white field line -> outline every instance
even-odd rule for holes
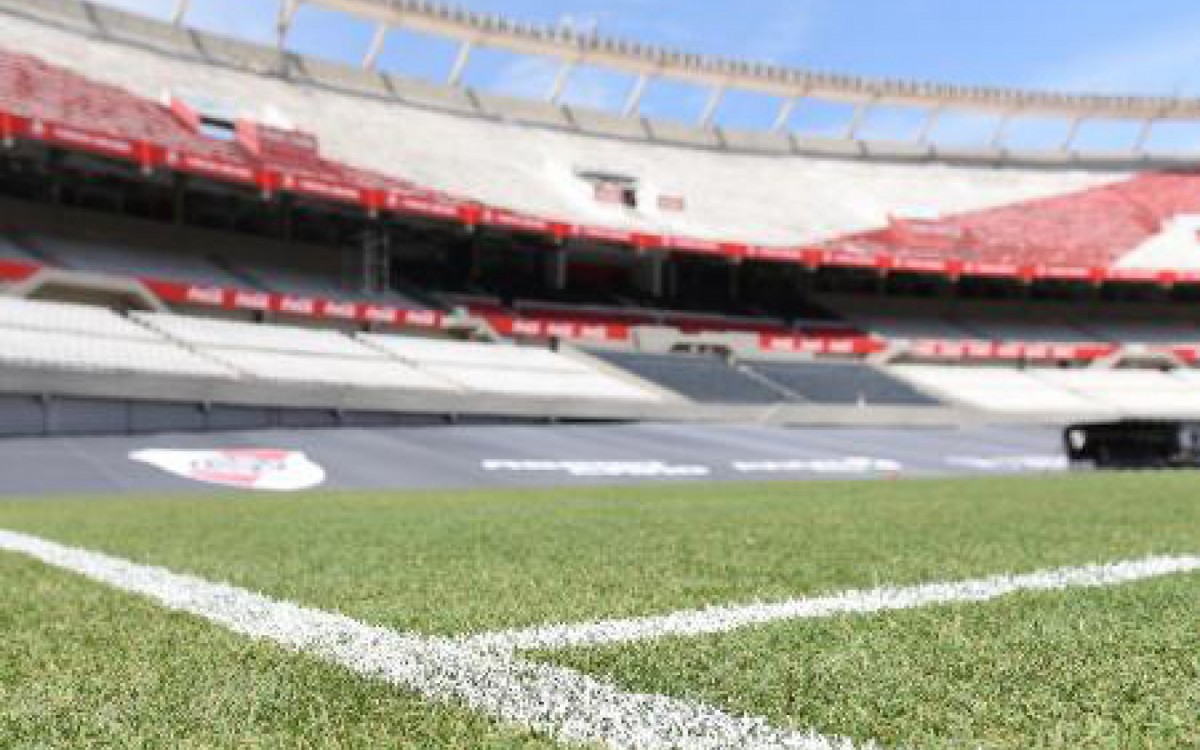
[[[711,750],[740,748],[802,750],[854,750],[849,740],[774,728],[761,718],[737,717],[699,703],[662,696],[630,693],[572,670],[517,660],[507,655],[483,653],[449,639],[416,636],[367,625],[344,616],[273,599],[246,590],[0,529],[0,550],[24,554],[42,562],[148,598],[172,610],[191,613],[234,632],[308,654],[443,703],[465,706],[493,719],[531,729],[566,742],[605,746],[619,750]]]
[[[625,643],[671,637],[687,637],[721,633],[774,622],[882,612],[956,603],[986,601],[1017,593],[1114,586],[1158,577],[1200,570],[1200,557],[1194,556],[1159,557],[1080,567],[1044,570],[1020,575],[1001,575],[980,579],[850,591],[773,603],[753,603],[737,606],[718,606],[639,618],[603,620],[579,624],[557,624],[464,637],[463,644],[479,650],[494,653],[512,653],[525,650],[548,650]]]

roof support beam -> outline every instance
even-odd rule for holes
[[[281,0],[277,25],[277,48],[282,51],[286,45],[287,38],[290,32],[295,16],[298,11],[301,0]]]
[[[191,4],[191,0],[177,0],[176,6],[172,15],[172,24],[175,26],[182,26],[190,9]]]
[[[874,101],[861,102],[856,106],[852,117],[848,124],[843,136],[844,140],[856,140],[861,129],[871,112],[874,106]]]
[[[559,103],[574,72],[577,64],[574,60],[565,60],[559,68],[554,81],[548,94],[547,99],[550,103],[557,105]]]
[[[1153,134],[1153,131],[1158,122],[1158,118],[1147,118],[1143,123],[1134,146],[1134,152],[1139,155],[1144,155],[1146,152],[1146,146]]]
[[[701,127],[708,129],[712,125],[718,110],[724,99],[726,88],[723,86],[718,86],[713,88],[709,98],[701,115],[700,120]]]
[[[523,25],[504,23],[493,17],[472,13],[448,13],[440,3],[411,0],[304,0],[310,4],[421,33],[459,39],[473,39],[479,45],[525,55],[575,59],[585,64],[637,76],[644,73],[705,88],[718,85],[780,97],[807,96],[853,103],[875,99],[891,106],[930,107],[944,104],[950,109],[997,113],[1017,109],[1030,116],[1066,118],[1084,112],[1090,118],[1137,120],[1156,115],[1167,105],[1179,119],[1200,119],[1200,99],[1165,100],[1159,97],[1121,97],[924,84],[916,82],[841,77],[796,70],[763,69],[733,65],[722,60],[556,28],[531,28]]]
[[[622,114],[626,117],[631,117],[639,113],[641,102],[650,81],[649,74],[644,73],[639,76],[632,89],[623,109]]]
[[[457,87],[461,82],[468,66],[474,47],[474,41],[470,40],[464,40],[460,45],[458,54],[447,80],[447,84],[453,87]]]
[[[1082,124],[1085,119],[1085,115],[1076,115],[1070,119],[1070,125],[1066,136],[1060,147],[1060,151],[1065,152],[1069,152],[1072,148]]]
[[[362,68],[365,70],[372,70],[376,67],[379,57],[385,46],[390,27],[384,23],[379,23],[376,27],[375,32],[369,47],[362,61]]]
[[[1006,144],[1011,123],[1015,115],[1013,112],[1006,112],[999,120],[995,131],[991,140],[991,145],[993,149],[1000,149],[1004,148]]]
[[[772,132],[780,132],[790,128],[790,123],[793,115],[800,101],[798,97],[793,97],[785,99],[781,105],[772,127]]]
[[[941,106],[935,106],[929,110],[918,135],[918,144],[921,146],[928,146],[940,122],[941,117],[944,110]]]

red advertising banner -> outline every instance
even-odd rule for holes
[[[667,238],[660,235],[641,233],[634,233],[633,238],[634,246],[639,249],[645,250],[650,249],[660,249],[666,246]]]
[[[283,173],[281,179],[281,188],[287,191],[318,198],[351,205],[369,205],[365,189],[348,183],[331,181],[301,174],[293,174]]]
[[[0,280],[9,281],[22,281],[37,273],[39,267],[35,265],[12,261],[0,260]]]
[[[822,265],[851,268],[868,268],[872,269],[887,268],[891,260],[885,260],[884,256],[872,253],[865,253],[853,250],[841,249],[833,249],[825,252]]]
[[[937,275],[950,275],[955,273],[955,268],[951,266],[952,262],[944,258],[937,258],[906,256],[894,256],[891,267],[893,271]]]
[[[1176,272],[1164,271],[1156,269],[1121,268],[1098,269],[1107,280],[1136,283],[1148,283],[1169,286],[1174,284],[1178,275]]]
[[[486,208],[482,210],[481,223],[514,231],[547,234],[551,234],[551,223],[547,220],[525,214],[499,209]]]
[[[1044,343],[1000,342],[980,340],[917,340],[910,344],[909,353],[914,356],[930,359],[1010,361],[1094,361],[1114,354],[1120,349],[1119,345],[1099,343]]]
[[[1094,281],[1093,269],[1089,267],[1060,265],[1045,265],[1036,267],[1034,275],[1036,279],[1071,281]]]
[[[967,276],[1013,278],[1020,274],[1021,268],[1017,264],[979,261],[963,261],[961,268],[961,274]]]
[[[752,246],[747,249],[746,257],[751,259],[777,262],[801,264],[805,262],[807,250],[797,247]]]
[[[720,242],[685,237],[671,236],[664,238],[664,247],[682,252],[698,254],[719,255],[724,254],[723,246]]]
[[[759,346],[762,351],[780,353],[805,353],[821,355],[865,356],[883,351],[888,347],[884,341],[867,336],[849,337],[825,337],[788,334],[775,334],[765,333],[759,335]]]
[[[628,230],[579,225],[574,227],[573,236],[581,238],[621,245],[632,245],[634,241],[634,233]]]
[[[164,163],[169,169],[212,179],[217,181],[238,183],[248,185],[256,184],[255,169],[247,163],[240,163],[208,156],[198,155],[185,152],[167,150],[164,156]]]
[[[631,332],[629,325],[611,324],[508,316],[496,314],[488,314],[484,316],[496,332],[505,336],[523,336],[533,338],[555,338],[571,340],[579,340],[625,342],[629,340]]]
[[[383,206],[387,210],[427,217],[454,220],[459,218],[459,204],[423,195],[405,192],[389,191],[386,195]]]
[[[1193,365],[1200,361],[1200,346],[1192,345],[1185,346],[1179,345],[1174,346],[1162,347],[1154,347],[1150,349],[1153,351],[1164,351],[1173,355],[1185,363]]]
[[[33,138],[57,145],[132,161],[138,161],[137,142],[128,138],[101,133],[95,131],[47,122],[35,119],[30,124],[29,133]]]

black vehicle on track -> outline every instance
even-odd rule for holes
[[[1077,424],[1067,427],[1064,432],[1064,444],[1072,465],[1090,465],[1098,468],[1135,469],[1200,468],[1200,422],[1172,420],[1121,420],[1112,422]]]

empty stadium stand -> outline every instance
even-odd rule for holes
[[[1150,370],[1055,370],[1037,371],[1036,376],[1044,381],[1077,394],[1094,404],[1098,404],[1128,416],[1174,416],[1197,413],[1200,409],[1200,393],[1193,378],[1179,378],[1175,373]]]
[[[923,391],[957,403],[987,412],[1032,415],[1069,413],[1080,414],[1112,411],[1107,405],[1096,403],[1083,395],[1036,376],[1029,371],[1006,367],[978,367],[923,365],[900,365],[890,369],[893,374]]]
[[[259,379],[303,383],[330,384],[351,387],[433,390],[446,390],[454,387],[444,381],[401,363],[393,361],[339,333],[280,326],[265,326],[245,323],[208,320],[184,316],[151,314],[136,314],[136,319],[173,340],[226,365],[236,371]]]
[[[81,210],[0,199],[0,258],[62,269],[166,280],[175,282],[336,299],[368,300],[408,309],[425,309],[427,305],[394,288],[372,289],[366,283],[360,254],[352,249],[295,241],[282,241],[235,232],[193,227],[168,226],[92,210]]]
[[[1016,300],[942,300],[876,297],[869,300],[840,296],[822,298],[823,304],[845,317],[854,327],[890,340],[982,340],[1000,342],[1151,344],[1191,344],[1200,341],[1200,317],[1187,305],[1173,305],[1160,302],[1130,307],[1100,300],[1083,302]]]
[[[1067,194],[1016,202],[1012,205],[917,222],[894,222],[886,229],[839,239],[832,246],[875,248],[881,252],[919,255],[925,258],[967,259],[984,263],[1023,265],[1056,265],[1087,268],[1123,265],[1122,259],[1167,228],[1169,221],[1176,216],[1200,214],[1199,175],[1193,171],[1138,175],[1126,180]],[[1135,265],[1160,267],[1152,256]]]
[[[21,300],[0,296],[0,361],[12,366],[49,368],[85,372],[118,372],[178,376],[230,378],[235,372],[222,364],[176,346],[162,337],[108,310],[50,302]]]
[[[543,398],[593,398],[655,400],[653,394],[611,374],[599,371],[583,362],[546,350],[534,350],[511,346],[474,343],[454,343],[375,334],[359,334],[359,340],[402,361],[411,363],[465,389],[480,392]]]
[[[1196,387],[1200,380],[1193,371],[1030,368],[1023,370],[998,367],[966,367],[923,365],[903,365],[892,368],[892,372],[916,386],[954,401],[990,412],[1027,414],[1046,413],[1101,413],[1131,416],[1175,416],[1200,413],[1200,391]]]
[[[793,400],[822,404],[833,404],[867,406],[874,405],[936,405],[938,401],[871,365],[858,363],[819,362],[746,361],[743,366],[761,376],[791,395]]]
[[[71,374],[70,387],[100,398],[107,382],[123,395],[162,398],[184,379],[204,382],[187,393],[206,409],[222,400],[289,402],[335,414],[366,401],[385,410],[419,409],[424,398],[455,419],[459,409],[537,417],[755,419],[794,408],[797,419],[863,419],[877,408],[897,422],[919,413],[1031,419],[1095,414],[1156,416],[1200,413],[1200,234],[1200,172],[1191,168],[1050,155],[1038,160],[882,156],[861,149],[827,152],[796,142],[769,158],[725,132],[717,144],[633,119],[598,133],[577,128],[587,114],[550,124],[492,111],[484,97],[445,106],[420,106],[397,81],[288,56],[286,75],[264,74],[261,62],[281,63],[277,51],[177,30],[69,0],[45,6],[0,2],[0,281],[11,294],[54,296],[73,284],[117,285],[92,301],[133,312],[0,296],[0,385],[40,397],[43,382],[7,376],[27,371]],[[605,204],[586,174],[627,175],[635,199]],[[230,117],[200,112],[207,100]]]
[[[398,104],[332,91],[324,92],[326,106],[313,107],[306,87],[256,75],[213,76],[205,65],[102,38],[79,46],[73,33],[14,18],[1,36],[0,103],[14,115],[45,120],[194,156],[198,170],[206,160],[253,182],[256,169],[295,174],[298,186],[362,201],[361,190],[386,189],[401,197],[445,202],[452,217],[466,195],[478,206],[500,208],[526,217],[549,233],[555,224],[586,238],[589,227],[601,239],[632,243],[636,232],[662,238],[662,245],[709,254],[726,252],[712,243],[778,249],[821,243],[855,254],[860,246],[878,245],[889,253],[965,257],[985,263],[1041,258],[1041,262],[1113,263],[1118,247],[1128,251],[1151,234],[1144,216],[1191,209],[1186,190],[1194,175],[1133,177],[1120,171],[1086,170],[996,169],[940,164],[870,163],[796,156],[774,160],[732,152],[713,153],[677,147],[631,148],[625,143],[550,131],[526,139],[520,125],[458,117],[413,107],[396,117]],[[214,100],[269,103],[300,118],[332,158],[288,151],[289,159],[246,148],[246,139],[229,142],[205,137],[176,112],[157,104],[165,78],[182,89],[204,91]],[[666,185],[687,198],[689,210],[676,214],[598,205],[573,170],[586,165],[619,165],[648,184]],[[954,247],[937,250],[887,240],[893,217],[913,212],[963,218],[964,234],[995,236],[970,242],[960,254]],[[30,47],[55,62],[13,51]],[[388,165],[387,176],[359,165]],[[1015,218],[1031,216],[1014,229]],[[547,170],[529,167],[550,161]]]
[[[497,344],[422,340],[392,335],[361,335],[358,339],[333,331],[210,319],[172,314],[135,312],[128,318],[103,308],[0,296],[0,362],[19,367],[206,378],[413,391],[505,394],[533,398],[574,398],[654,401],[657,394],[579,360],[546,350]]]
[[[939,404],[938,400],[871,365],[851,362],[836,362],[747,360],[730,363],[725,358],[711,355],[659,354],[596,351],[597,356],[697,401],[713,403],[781,403],[788,402],[850,406],[888,405],[893,406],[931,406]]]
[[[767,404],[784,400],[787,396],[782,390],[765,382],[762,378],[729,365],[723,358],[707,355],[633,353],[595,350],[595,355],[615,365],[696,401],[718,403]]]
[[[208,360],[166,343],[71,333],[20,330],[4,327],[0,331],[0,361],[12,366],[57,369],[89,373],[98,372],[215,378],[232,378],[233,372],[219,363]]]

